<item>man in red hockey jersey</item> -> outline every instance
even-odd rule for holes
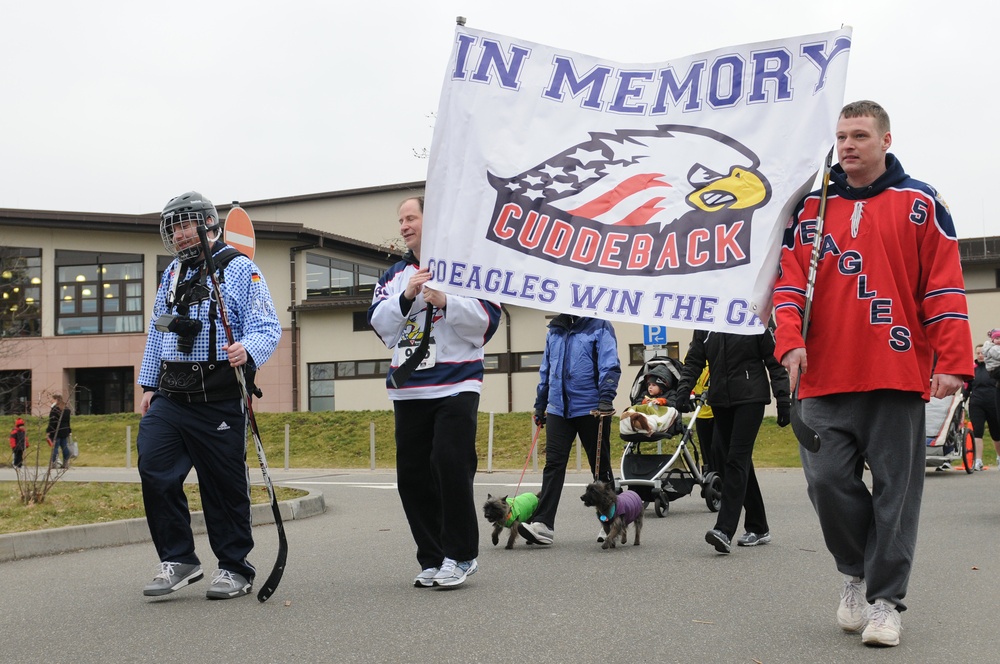
[[[891,137],[888,113],[874,101],[858,101],[843,107],[836,129],[838,162],[832,171],[807,341],[802,335],[807,277],[821,194],[813,192],[800,203],[785,235],[780,274],[775,289],[776,355],[788,371],[793,391],[797,383],[803,421],[817,433],[822,447],[815,453],[800,448],[810,498],[818,515],[825,542],[845,580],[837,614],[838,624],[844,631],[861,631],[866,645],[893,646],[899,644],[902,611],[914,553],[925,469],[924,403],[930,396],[943,397],[955,393],[972,374],[972,342],[956,235],[949,210],[931,186],[909,177],[889,150]],[[875,492],[870,493],[861,478],[865,461],[870,466]]]

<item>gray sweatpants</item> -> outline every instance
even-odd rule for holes
[[[881,598],[894,603],[902,612],[914,555],[925,470],[925,403],[919,394],[889,390],[879,390],[874,392],[838,394],[802,400],[802,419],[818,433],[821,443],[820,451],[812,454],[800,446],[800,454],[808,485],[808,495],[818,515],[825,542],[842,574],[865,578],[868,602]],[[872,482],[871,493],[862,480],[865,460],[869,464]]]

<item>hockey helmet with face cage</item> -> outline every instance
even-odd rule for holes
[[[201,251],[200,242],[196,232],[197,226],[204,226],[209,233],[208,238],[213,241],[222,235],[222,222],[213,203],[198,192],[190,191],[173,198],[162,209],[160,226],[161,238],[167,251],[182,260],[189,260],[198,256]]]

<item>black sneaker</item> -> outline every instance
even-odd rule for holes
[[[529,543],[543,545],[551,545],[554,537],[554,532],[545,524],[541,522],[531,522],[529,523],[522,523],[518,525],[518,533]]]
[[[210,599],[228,599],[243,596],[249,594],[253,583],[240,574],[220,569],[213,576],[211,585],[206,593],[206,597]]]
[[[203,571],[199,564],[187,564],[172,562],[161,562],[159,573],[153,578],[152,582],[144,587],[143,592],[144,596],[159,596],[168,594],[203,578]]]
[[[706,542],[713,545],[717,552],[724,554],[729,554],[731,551],[731,542],[729,537],[720,530],[714,529],[707,532],[705,536]]]

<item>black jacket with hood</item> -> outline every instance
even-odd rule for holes
[[[757,335],[741,335],[700,330],[695,331],[685,359],[680,386],[677,391],[680,396],[690,394],[707,361],[710,368],[710,382],[708,392],[708,403],[713,407],[729,407],[751,403],[770,403],[770,392],[774,394],[779,410],[790,408],[789,378],[787,372],[774,356],[775,342],[773,332],[768,329]]]

